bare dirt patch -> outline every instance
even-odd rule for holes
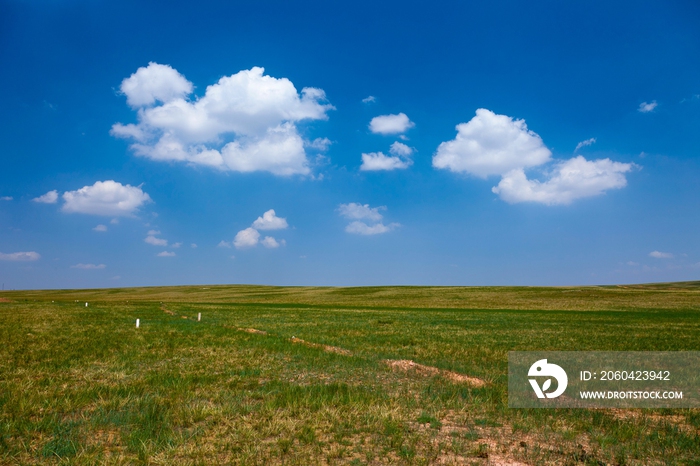
[[[237,330],[242,331],[248,333],[264,335],[267,335],[267,332],[262,330],[260,330],[253,328],[237,328]]]
[[[466,383],[474,387],[481,387],[487,385],[484,380],[447,370],[442,370],[435,367],[423,365],[410,360],[385,360],[384,362],[393,369],[405,372],[413,372],[427,377],[439,375],[454,382],[461,383]]]
[[[351,356],[352,352],[346,349],[338,347],[328,345],[324,345],[310,342],[294,337],[289,340],[295,343],[302,344],[309,347],[322,349],[325,351],[343,355],[347,356]]]
[[[6,303],[13,302],[13,301],[7,298],[0,297],[0,302],[4,302]]]

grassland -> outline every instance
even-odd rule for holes
[[[517,410],[507,408],[507,351],[516,350],[700,350],[700,282],[621,287],[533,288],[444,288],[434,287],[300,288],[249,286],[226,286],[3,292],[0,299],[0,464],[12,464],[621,464],[700,464],[700,412],[694,410]],[[421,365],[389,364],[385,361],[413,361]]]

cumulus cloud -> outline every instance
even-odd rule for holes
[[[70,267],[73,268],[86,270],[90,270],[105,269],[107,265],[103,264],[97,264],[99,265],[89,263],[87,264],[80,263],[72,266]]]
[[[263,214],[263,216],[259,217],[253,222],[252,227],[258,230],[270,230],[285,229],[289,226],[285,218],[281,218],[276,216],[274,209],[270,209]]]
[[[590,161],[581,156],[563,161],[552,161],[550,150],[545,146],[539,135],[528,129],[524,120],[517,120],[505,115],[498,115],[488,109],[478,109],[474,118],[468,122],[457,125],[458,136],[453,140],[441,143],[433,157],[433,167],[440,169],[447,169],[454,172],[467,173],[483,178],[493,175],[501,175],[501,181],[491,190],[508,203],[537,202],[549,205],[569,204],[576,199],[599,195],[610,189],[619,189],[627,185],[626,175],[636,164],[614,162],[607,158]],[[543,165],[551,162],[550,170],[544,170],[545,180],[528,179],[526,169]],[[595,143],[595,137],[578,143],[576,150]]]
[[[342,216],[348,219],[359,220],[365,219],[372,221],[377,221],[382,220],[383,216],[379,211],[388,209],[385,206],[381,206],[373,208],[367,204],[351,203],[346,204],[340,204],[337,210],[340,214]]]
[[[114,124],[111,131],[112,136],[133,140],[131,149],[137,155],[160,161],[179,161],[195,165],[203,165],[225,170],[244,172],[265,171],[282,176],[311,173],[304,148],[305,142],[298,131],[297,124],[303,121],[327,119],[327,112],[335,107],[327,103],[324,91],[316,88],[303,88],[300,94],[290,80],[263,75],[265,69],[257,67],[221,78],[218,82],[207,87],[204,96],[190,99],[193,85],[172,67],[151,63],[122,82],[122,92],[127,95],[127,102],[137,109],[138,124]]]
[[[341,216],[353,221],[346,226],[345,231],[352,234],[371,235],[386,233],[400,226],[399,222],[386,225],[381,221],[384,216],[378,212],[381,210],[386,210],[386,206],[381,206],[373,208],[367,204],[351,203],[346,204],[341,204],[337,209]]]
[[[366,104],[375,102],[376,100],[375,96],[369,95],[371,96],[365,97],[367,98],[362,99],[362,102]]]
[[[325,138],[317,138],[312,141],[306,143],[307,147],[317,150],[321,152],[325,152],[329,148],[332,143],[331,139]]]
[[[674,257],[672,253],[656,251],[653,251],[649,253],[649,257],[660,259],[670,259]]]
[[[400,134],[415,126],[415,125],[403,112],[398,114],[383,115],[375,117],[370,121],[369,128],[372,133],[385,135],[394,134]]]
[[[13,197],[11,196],[2,196],[1,198],[0,196],[0,201],[9,201],[13,200]]]
[[[582,147],[589,146],[595,143],[596,142],[596,138],[591,138],[586,140],[585,140],[578,143],[574,151],[575,152],[582,148]]]
[[[68,213],[79,213],[109,216],[132,216],[142,205],[151,201],[150,196],[138,187],[123,184],[111,180],[106,181],[99,181],[91,186],[87,186],[75,191],[65,192],[62,197],[65,202],[61,210]]]
[[[525,120],[517,120],[505,115],[499,115],[487,109],[476,110],[476,116],[466,123],[462,123],[456,126],[458,133],[455,139],[440,144],[433,158],[433,167],[440,169],[447,169],[453,172],[468,173],[483,178],[493,175],[502,175],[514,169],[537,166],[549,161],[552,153],[544,144],[539,135],[528,129]]]
[[[157,101],[164,103],[183,97],[193,92],[193,84],[188,81],[179,73],[170,66],[150,62],[148,66],[139,68],[134,74],[122,81],[120,91],[127,96],[127,103],[135,108],[152,105]]]
[[[172,257],[176,256],[175,252],[163,251],[155,255],[158,257]]]
[[[191,243],[191,248],[193,248],[193,249],[198,247],[196,243]]]
[[[233,242],[234,246],[238,249],[250,248],[255,246],[259,243],[260,234],[255,228],[250,227],[245,229],[238,232],[235,237]]]
[[[27,252],[3,253],[0,252],[0,260],[7,261],[35,261],[40,259],[41,255],[33,251]]]
[[[531,202],[537,202],[549,205],[569,204],[576,199],[599,195],[610,189],[618,189],[626,186],[627,182],[624,174],[633,168],[634,164],[614,162],[609,159],[604,159],[589,161],[580,155],[571,159],[557,164],[546,181],[529,180],[521,167],[504,174],[499,184],[491,190],[508,203]]]
[[[277,248],[281,245],[285,245],[286,244],[285,240],[280,240],[279,242],[274,238],[270,236],[266,236],[265,238],[260,241],[260,242],[264,247],[269,248]]]
[[[98,232],[105,232],[108,230],[107,226],[102,224],[99,224],[92,229],[92,230]]]
[[[372,235],[385,233],[390,231],[401,225],[397,223],[392,223],[388,225],[384,225],[382,222],[372,225],[368,225],[364,222],[360,221],[354,221],[346,226],[345,231],[349,233],[355,234],[366,235]]]
[[[148,244],[156,246],[167,247],[168,243],[167,239],[158,238],[152,235],[149,235],[143,240]]]
[[[172,248],[177,248],[181,247],[183,243],[181,242],[176,242],[171,245]]]
[[[391,157],[380,152],[372,153],[362,153],[362,164],[359,170],[366,171],[385,171],[399,169],[405,169],[411,166],[413,162],[410,157],[413,152],[412,148],[400,142],[396,141],[391,145],[390,150]]]
[[[53,190],[48,192],[41,196],[32,199],[33,202],[41,203],[52,204],[56,203],[58,199],[58,192],[57,190]]]
[[[653,112],[658,105],[657,101],[655,100],[649,103],[645,102],[644,102],[639,105],[638,110],[639,112],[644,113],[648,113]]]
[[[223,240],[218,243],[217,247],[224,248],[230,248],[232,247],[231,243],[224,240]],[[197,245],[193,246],[196,247],[196,246]]]

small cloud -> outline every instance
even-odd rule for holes
[[[286,245],[286,241],[285,240],[281,240],[278,242],[275,238],[268,236],[267,236],[262,240],[260,242],[264,247],[269,248],[277,248],[281,245]]]
[[[386,233],[400,226],[400,224],[396,223],[392,223],[388,225],[385,225],[381,222],[370,226],[363,222],[359,221],[354,221],[346,226],[345,231],[352,234],[367,235],[373,235]]]
[[[0,260],[9,261],[35,261],[41,258],[39,253],[32,251],[27,252],[3,253],[0,253]]]
[[[217,247],[224,248],[230,248],[233,246],[228,242],[223,240],[218,243]],[[196,245],[193,246],[196,247]]]
[[[254,228],[250,227],[245,229],[238,232],[235,237],[233,242],[234,246],[238,249],[249,248],[256,246],[259,241],[260,233]]]
[[[329,148],[332,143],[331,139],[325,138],[317,138],[312,141],[307,143],[307,147],[318,150],[318,151],[325,152]]]
[[[99,224],[91,230],[98,232],[105,232],[108,230],[107,226],[106,226],[102,224]]]
[[[41,196],[32,199],[33,202],[49,204],[54,204],[57,202],[58,198],[58,194],[57,190],[53,190],[48,192]]]
[[[161,233],[160,231],[156,230],[149,230],[147,233],[147,235],[160,235]]]
[[[148,244],[150,244],[156,246],[166,247],[168,245],[168,241],[165,239],[157,238],[153,235],[149,235],[143,240]]]
[[[193,249],[198,247],[196,243],[191,243],[191,248],[193,248]]]
[[[650,103],[644,102],[639,105],[638,110],[639,112],[644,113],[649,113],[655,110],[655,109],[658,105],[657,101],[655,100]]]
[[[671,253],[657,251],[653,251],[649,253],[649,256],[654,258],[661,259],[670,259],[674,257],[675,256]]]
[[[363,99],[362,100],[363,103],[367,104],[376,102],[376,97],[371,95]]]
[[[176,242],[171,245],[172,248],[179,248],[181,247],[183,243],[181,242]]]
[[[89,263],[87,264],[80,263],[72,266],[70,267],[73,268],[85,270],[92,270],[105,269],[107,265],[103,264],[99,264],[99,265]]]
[[[175,252],[163,251],[155,255],[158,257],[172,257],[176,256]]]
[[[121,276],[117,275],[110,278],[113,280],[120,280],[121,278]]]
[[[387,210],[386,206],[381,206],[372,208],[367,204],[349,203],[347,204],[340,204],[337,210],[340,214],[342,216],[348,219],[358,220],[365,219],[372,221],[379,221],[384,217],[378,212],[381,210]]]
[[[360,168],[361,171],[388,171],[398,169],[405,169],[411,166],[413,163],[409,156],[414,152],[412,148],[400,142],[396,141],[391,145],[390,150],[391,156],[387,156],[381,152],[371,153],[362,153],[362,164]]]
[[[13,199],[13,197],[9,196],[2,196],[1,198],[0,196],[0,201],[12,201]]]
[[[345,231],[352,234],[367,235],[373,235],[386,233],[400,226],[400,223],[392,223],[388,225],[384,225],[381,221],[383,217],[378,210],[386,210],[386,206],[382,206],[373,208],[366,204],[362,205],[357,203],[350,203],[348,204],[341,204],[338,209],[340,215],[348,219],[354,220],[346,226]],[[366,223],[371,221],[373,224]]]
[[[124,185],[111,179],[104,181],[98,181],[91,186],[86,186],[74,191],[65,192],[62,196],[64,203],[61,210],[67,213],[78,213],[109,216],[133,216],[141,206],[152,201],[149,195],[140,188],[129,185]]]
[[[271,209],[264,213],[262,217],[259,217],[253,222],[252,227],[258,230],[270,230],[285,229],[289,226],[285,218],[281,218],[276,216],[274,209]]]
[[[585,140],[578,143],[574,151],[575,152],[582,148],[582,147],[589,146],[595,143],[596,142],[596,138],[591,138],[586,140]]]
[[[111,222],[109,223],[114,225],[119,224],[119,220],[118,218],[114,218],[110,221]]]
[[[386,135],[403,133],[416,125],[403,113],[384,115],[375,117],[370,121],[369,128],[372,133]]]

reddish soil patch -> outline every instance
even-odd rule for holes
[[[309,347],[322,349],[325,351],[343,355],[347,356],[351,356],[352,352],[346,349],[338,347],[308,342],[302,339],[297,338],[292,336],[291,341],[294,343],[302,344]]]
[[[457,373],[452,371],[444,370],[435,367],[423,365],[410,360],[385,360],[384,362],[393,369],[405,372],[413,372],[425,376],[434,376],[439,375],[454,382],[461,383],[466,383],[474,387],[481,387],[487,384],[485,381],[481,379]]]

